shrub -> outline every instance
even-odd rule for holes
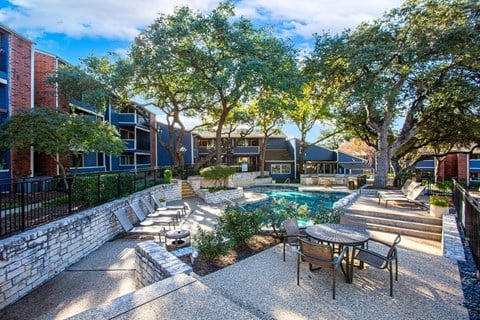
[[[236,168],[234,167],[227,166],[223,165],[218,165],[209,167],[200,170],[200,174],[203,178],[208,179],[214,180],[215,182],[215,187],[217,184],[220,180],[224,180],[236,172]]]
[[[331,223],[338,224],[340,221],[340,217],[343,213],[343,211],[339,209],[331,209],[327,211],[326,212],[318,210],[311,218],[313,220],[315,224]]]
[[[238,206],[228,206],[225,210],[223,215],[218,218],[217,233],[220,234],[229,239],[233,242],[232,246],[238,247],[242,247],[246,246],[246,241],[256,234],[260,232],[262,223],[264,217],[254,212],[249,212],[244,210]]]
[[[442,197],[436,194],[429,197],[429,203],[440,207],[447,207],[449,206],[451,202],[449,198],[447,197]]]
[[[163,175],[164,179],[164,183],[167,184],[171,184],[172,182],[172,171],[169,169],[165,169]]]
[[[257,211],[263,214],[268,225],[272,227],[273,230],[277,237],[280,237],[278,230],[281,230],[283,227],[283,222],[295,216],[298,220],[302,219],[307,220],[310,216],[310,211],[307,205],[303,205],[299,206],[294,202],[289,202],[283,198],[279,198],[281,199],[271,201],[267,204],[257,209]]]
[[[99,203],[108,201],[124,195],[126,195],[134,192],[133,179],[134,179],[133,175],[125,174],[102,174],[104,175],[82,176],[77,177],[72,195],[73,200],[80,201],[89,205],[93,205]]]
[[[206,231],[200,228],[199,229],[199,236],[195,236],[194,239],[196,243],[196,250],[204,256],[207,261],[212,261],[222,255],[226,255],[231,248],[227,242],[226,244],[222,236],[217,233]]]

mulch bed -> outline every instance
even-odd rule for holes
[[[222,256],[210,262],[205,259],[200,252],[198,256],[194,261],[193,266],[189,256],[182,257],[181,260],[188,265],[192,266],[193,272],[200,276],[204,276],[208,274],[216,271],[256,254],[280,243],[280,240],[270,233],[254,235],[249,241],[247,247],[240,249],[233,249],[228,255]]]

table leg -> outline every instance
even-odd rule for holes
[[[354,267],[355,253],[355,246],[353,246],[352,249],[352,251],[350,265],[349,283],[353,283],[353,271]]]

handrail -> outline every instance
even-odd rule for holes
[[[287,179],[283,182],[286,184],[287,183],[291,183],[291,182],[290,178],[285,178]]]
[[[235,206],[237,206],[245,211],[247,211],[246,208],[233,201],[232,200],[225,197],[222,199],[224,200]]]

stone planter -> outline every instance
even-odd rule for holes
[[[449,212],[449,207],[443,207],[431,204],[430,207],[430,216],[435,216],[433,217],[441,218],[444,214],[448,214]]]
[[[205,201],[206,203],[211,204],[216,204],[227,201],[230,201],[242,198],[244,196],[243,192],[243,188],[239,187],[240,188],[231,189],[223,191],[212,192],[212,193],[206,190],[200,189],[197,191],[197,195]]]

